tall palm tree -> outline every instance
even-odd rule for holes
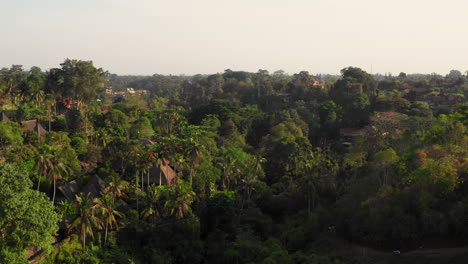
[[[161,187],[162,183],[162,172],[161,168],[163,165],[163,159],[161,158],[157,158],[155,164],[156,164],[155,167],[156,165],[159,169],[159,184]]]
[[[108,143],[112,141],[112,137],[109,133],[105,128],[100,128],[94,131],[94,137],[96,145],[97,147],[98,145],[104,148],[106,147]]]
[[[119,205],[119,203],[115,201],[115,197],[110,193],[105,194],[103,192],[101,198],[97,198],[93,201],[98,205],[99,214],[103,217],[104,227],[105,227],[104,244],[106,244],[108,235],[108,230],[114,228],[119,228],[116,216],[117,217],[123,218],[124,214],[116,210]],[[120,201],[122,200],[117,200]]]
[[[40,149],[40,153],[38,157],[36,164],[36,168],[39,172],[38,191],[40,186],[40,180],[42,176],[45,176],[48,181],[53,184],[53,194],[52,201],[55,202],[56,190],[56,182],[64,176],[70,174],[72,170],[63,160],[63,158],[59,150],[59,146],[52,147],[48,145],[43,145]]]
[[[128,189],[129,185],[129,183],[117,176],[113,177],[112,176],[112,181],[108,183],[108,186],[104,189],[104,193],[107,194],[108,192],[112,196],[114,201],[118,198],[123,198],[127,195],[123,192]]]
[[[47,107],[48,125],[48,129],[50,133],[51,130],[51,119],[53,115],[52,108],[56,103],[56,101],[52,94],[47,94],[45,98],[45,103]]]
[[[34,100],[36,104],[37,108],[38,107],[44,102],[45,98],[45,94],[43,90],[40,90],[34,94]]]
[[[307,200],[308,208],[309,215],[319,199],[319,192],[323,184],[324,178],[331,177],[334,173],[335,166],[324,151],[319,148],[315,149],[317,150],[310,151],[303,157],[303,161],[300,164],[300,170],[302,173],[302,177],[299,178],[299,184],[301,188],[305,191]]]
[[[44,145],[41,149],[36,164],[36,168],[39,172],[39,177],[38,181],[37,190],[39,190],[42,176],[46,176],[48,173],[51,167],[55,165],[52,164],[53,155],[50,152],[50,148],[48,145]]]
[[[244,191],[246,198],[243,197],[241,205],[242,210],[244,206],[244,199],[249,203],[251,199],[252,192],[254,191],[254,186],[258,179],[264,176],[264,172],[262,167],[262,163],[266,161],[265,159],[257,156],[252,156],[252,158],[247,162],[246,166],[238,176],[239,178],[238,182],[240,183],[240,188]]]
[[[226,158],[221,161],[223,162],[218,163],[220,167],[221,167],[223,172],[222,175],[222,185],[224,189],[230,189],[231,182],[233,179],[233,175],[234,175],[239,171],[236,167],[237,160],[235,159]]]
[[[186,153],[190,156],[191,160],[191,164],[189,174],[189,182],[192,187],[193,177],[195,173],[195,169],[199,166],[201,151],[202,146],[195,140],[191,137],[186,148]]]
[[[143,209],[142,214],[143,218],[149,219],[152,223],[153,224],[155,224],[157,220],[161,218],[162,217],[161,204],[160,206],[162,196],[163,196],[166,186],[164,186],[150,185],[147,189],[145,199],[145,209]]]
[[[46,176],[49,181],[49,182],[53,182],[53,196],[52,201],[54,202],[55,201],[56,191],[56,184],[57,180],[61,179],[64,175],[69,175],[72,171],[70,167],[65,163],[64,163],[58,155],[54,155],[52,161],[53,166],[50,167],[48,172]]]
[[[95,209],[94,205],[93,200],[89,193],[86,195],[81,194],[76,196],[76,200],[78,209],[78,216],[73,222],[70,227],[70,229],[75,230],[79,233],[81,241],[82,241],[83,249],[86,247],[86,238],[89,236],[94,239],[94,229],[102,226],[102,222],[100,218],[95,215]]]
[[[190,185],[184,182],[179,183],[181,184],[171,185],[172,193],[170,199],[166,200],[165,207],[169,213],[178,219],[182,218],[187,215],[191,214],[192,210],[191,205],[193,202],[195,197],[195,193],[191,189]]]

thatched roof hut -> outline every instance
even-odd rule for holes
[[[158,185],[171,185],[176,183],[177,181],[177,174],[175,169],[168,164],[170,163],[167,159],[163,158],[163,161],[160,167],[155,164],[153,166],[149,171],[149,175],[143,177],[143,183],[147,185],[155,184]]]
[[[10,121],[10,120],[7,115],[3,112],[2,112],[0,116],[0,121]]]
[[[69,182],[57,187],[66,199],[72,202],[75,201],[77,195],[81,193],[85,195],[89,194],[93,198],[99,197],[100,192],[104,191],[106,187],[106,183],[98,176],[94,174],[89,180],[82,188],[74,181]]]
[[[22,121],[21,124],[24,130],[29,131],[33,131],[37,133],[41,136],[45,136],[47,132],[37,120],[29,120],[27,121]]]

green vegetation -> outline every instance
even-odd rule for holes
[[[312,75],[304,71],[290,76],[281,71],[271,74],[263,70],[253,73],[229,70],[213,75],[178,76],[116,76],[95,68],[91,62],[67,59],[59,68],[44,72],[35,66],[28,71],[17,65],[0,71],[0,263],[28,263],[27,258],[34,259],[35,263],[343,263],[445,263],[465,263],[468,238],[468,76],[452,70],[447,76],[408,74],[393,76],[372,75],[354,66],[343,69],[340,76]]]

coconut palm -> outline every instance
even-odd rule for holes
[[[45,95],[44,91],[40,90],[34,94],[34,100],[37,107],[39,107],[43,103],[45,99]]]
[[[108,143],[112,141],[112,137],[109,133],[107,129],[103,128],[98,128],[98,129],[94,131],[94,137],[96,145],[97,147],[98,145],[104,148],[106,147]]]
[[[53,202],[55,201],[56,191],[56,182],[64,176],[70,174],[72,170],[67,164],[62,161],[60,156],[56,155],[54,155],[52,159],[52,166],[50,167],[46,176],[49,182],[53,182],[53,196],[52,200]]]
[[[244,200],[250,203],[252,193],[254,190],[254,186],[258,179],[264,176],[264,172],[262,167],[262,163],[266,161],[265,159],[257,156],[252,156],[252,158],[247,162],[246,167],[243,168],[242,173],[238,174],[239,179],[236,181],[241,184],[239,184],[240,189],[244,191],[246,197],[242,199],[241,209],[244,207]]]
[[[193,177],[195,173],[195,169],[199,166],[201,151],[202,146],[195,140],[192,138],[190,138],[185,152],[189,155],[191,159],[191,163],[189,175],[189,182],[192,187]]]
[[[166,191],[166,186],[164,186],[150,185],[147,189],[147,190],[145,194],[145,209],[143,209],[142,213],[142,217],[148,219],[155,225],[156,221],[162,217],[161,203],[162,199],[161,199],[164,194],[165,189]]]
[[[98,206],[99,213],[103,217],[104,227],[105,227],[104,244],[106,244],[108,235],[108,230],[114,228],[119,228],[116,216],[117,217],[122,218],[125,216],[123,214],[115,209],[119,206],[119,202],[116,202],[114,197],[112,193],[102,193],[102,196],[100,198],[96,198],[94,201]],[[122,200],[117,200],[120,201]]]
[[[38,190],[39,190],[41,177],[45,176],[48,181],[53,184],[53,194],[52,201],[55,202],[56,190],[56,182],[64,176],[71,174],[72,169],[64,162],[59,150],[57,147],[52,147],[48,145],[43,145],[40,149],[40,153],[37,160],[36,164],[36,168],[39,172]]]
[[[185,216],[189,215],[192,211],[191,204],[193,203],[195,195],[190,186],[190,185],[184,182],[179,183],[181,184],[171,185],[171,197],[166,201],[165,206],[166,210],[177,219],[183,218]]]
[[[95,209],[94,205],[93,200],[89,193],[86,195],[77,195],[76,199],[78,211],[78,216],[73,222],[70,227],[71,230],[76,230],[79,234],[84,249],[86,246],[86,238],[89,236],[94,239],[94,229],[98,228],[102,226],[102,222],[100,218],[95,215]]]
[[[125,198],[126,196],[127,195],[123,192],[128,189],[129,185],[129,183],[123,180],[119,177],[118,176],[114,176],[113,178],[112,176],[112,181],[108,183],[108,186],[104,189],[104,193],[107,194],[108,192],[112,196],[114,201],[118,198]]]
[[[45,97],[45,103],[47,107],[48,126],[48,130],[50,133],[51,129],[51,119],[53,115],[52,110],[53,107],[56,103],[56,101],[52,94],[47,94]]]
[[[221,167],[222,171],[222,185],[224,189],[230,189],[231,182],[233,177],[238,171],[236,167],[237,160],[235,159],[226,158],[217,164]]]
[[[50,152],[50,147],[47,145],[45,145],[41,148],[39,156],[37,157],[36,168],[39,172],[39,176],[38,181],[37,190],[39,190],[42,176],[46,176],[53,165],[52,162],[53,156]]]

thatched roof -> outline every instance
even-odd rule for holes
[[[87,194],[89,193],[93,199],[99,197],[100,192],[101,192],[105,189],[106,185],[106,184],[99,176],[95,175],[91,177],[91,178],[87,183],[81,190],[80,192],[86,195]]]
[[[0,116],[0,121],[10,121],[10,120],[7,115],[3,112],[2,112]]]
[[[70,201],[74,201],[75,199],[75,195],[77,195],[78,194],[80,189],[79,188],[78,183],[77,185],[76,181],[72,181],[59,186],[58,188],[66,198]]]
[[[176,171],[170,166],[169,167],[168,163],[160,166],[159,167],[155,165],[150,169],[149,174],[149,180],[147,175],[144,175],[143,180],[143,184],[171,185],[176,183],[177,175]]]
[[[62,194],[70,201],[75,201],[75,196],[81,193],[85,195],[89,193],[92,198],[97,198],[101,192],[106,188],[106,184],[98,175],[93,175],[84,187],[80,188],[76,181],[72,181],[64,184],[58,187]]]
[[[40,136],[45,136],[47,132],[37,120],[29,120],[27,121],[22,121],[21,124],[24,130],[25,129],[27,131],[33,131],[37,133],[39,133]]]

